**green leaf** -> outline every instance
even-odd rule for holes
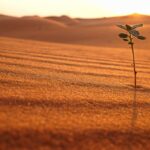
[[[141,40],[145,40],[147,38],[143,36],[138,36],[137,38]]]
[[[128,31],[132,30],[132,27],[130,25],[126,24],[125,27],[126,25],[126,30]]]
[[[138,38],[138,36],[141,34],[136,30],[130,30],[129,33]]]
[[[119,36],[120,38],[124,38],[123,39],[128,37],[128,35],[124,33],[120,33]]]
[[[118,27],[122,29],[127,30],[127,29],[125,25],[117,25]]]
[[[135,28],[143,27],[143,24],[134,24],[136,25],[132,25],[132,29],[137,29]]]
[[[131,25],[125,24],[127,25],[117,25],[118,27],[127,31],[130,31],[140,27],[143,27],[143,24],[139,24]]]
[[[130,41],[127,39],[122,39],[125,41]]]

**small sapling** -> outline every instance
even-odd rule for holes
[[[134,80],[134,86],[136,90],[137,86],[137,78],[136,80],[137,76],[136,65],[135,58],[134,45],[134,41],[133,43],[134,38],[136,38],[140,40],[144,40],[147,39],[143,36],[139,34],[141,33],[135,29],[138,29],[136,28],[143,27],[143,24],[130,25],[126,24],[127,25],[117,25],[118,27],[126,31],[125,33],[120,33],[119,36],[123,41],[128,42],[128,43],[131,47],[133,60],[133,64]]]

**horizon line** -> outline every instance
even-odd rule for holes
[[[31,16],[44,17],[59,17],[66,16],[70,18],[79,19],[91,19],[104,18],[108,18],[119,17],[130,16],[134,16],[132,15],[139,16],[137,15],[142,16],[150,16],[150,14],[138,13],[134,12],[136,13],[132,13],[120,15],[105,16],[99,17],[76,17],[69,15],[65,14],[59,15],[40,15],[36,14],[26,15],[17,16],[17,15],[6,14],[0,13],[0,15],[12,17],[22,18],[23,17],[31,17],[29,16],[33,17]]]

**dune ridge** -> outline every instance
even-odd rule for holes
[[[22,17],[20,18],[1,15],[0,18],[0,34],[1,36],[18,38],[36,40],[50,42],[76,44],[89,45],[93,46],[116,47],[127,47],[118,37],[118,33],[121,31],[115,26],[118,24],[130,24],[143,23],[145,28],[141,28],[141,31],[144,36],[149,37],[150,35],[150,16],[134,14],[131,15],[127,16],[105,18],[89,19],[71,18],[67,16],[62,16],[58,17],[52,16],[44,17],[32,16]],[[147,42],[144,43],[140,41],[136,41],[136,46],[139,48],[148,49],[150,48],[149,41],[150,43],[149,38],[147,38]]]

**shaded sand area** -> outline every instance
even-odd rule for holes
[[[114,17],[90,19],[71,18],[67,16],[63,16],[57,17],[53,16],[45,17],[34,16],[16,17],[8,16],[4,15],[0,15],[0,35],[6,37],[33,40],[52,42],[67,44],[72,44],[76,45],[78,44],[82,45],[86,45],[105,47],[112,47],[116,48],[125,47],[127,48],[127,44],[124,44],[124,41],[121,41],[117,34],[122,31],[115,25],[120,24],[136,24],[143,23],[145,28],[140,28],[140,33],[146,37],[147,37],[146,42],[143,45],[143,41],[137,40],[136,41],[138,48],[150,49],[150,40],[148,37],[150,37],[150,16],[137,14],[131,14],[133,15]]]
[[[149,50],[144,50],[140,49],[136,50],[138,81],[139,89],[135,92],[132,87],[133,83],[132,60],[130,49],[124,49],[95,47],[49,43],[13,39],[0,37],[0,42],[0,149],[3,150],[89,150],[133,150],[150,150],[150,54]]]

